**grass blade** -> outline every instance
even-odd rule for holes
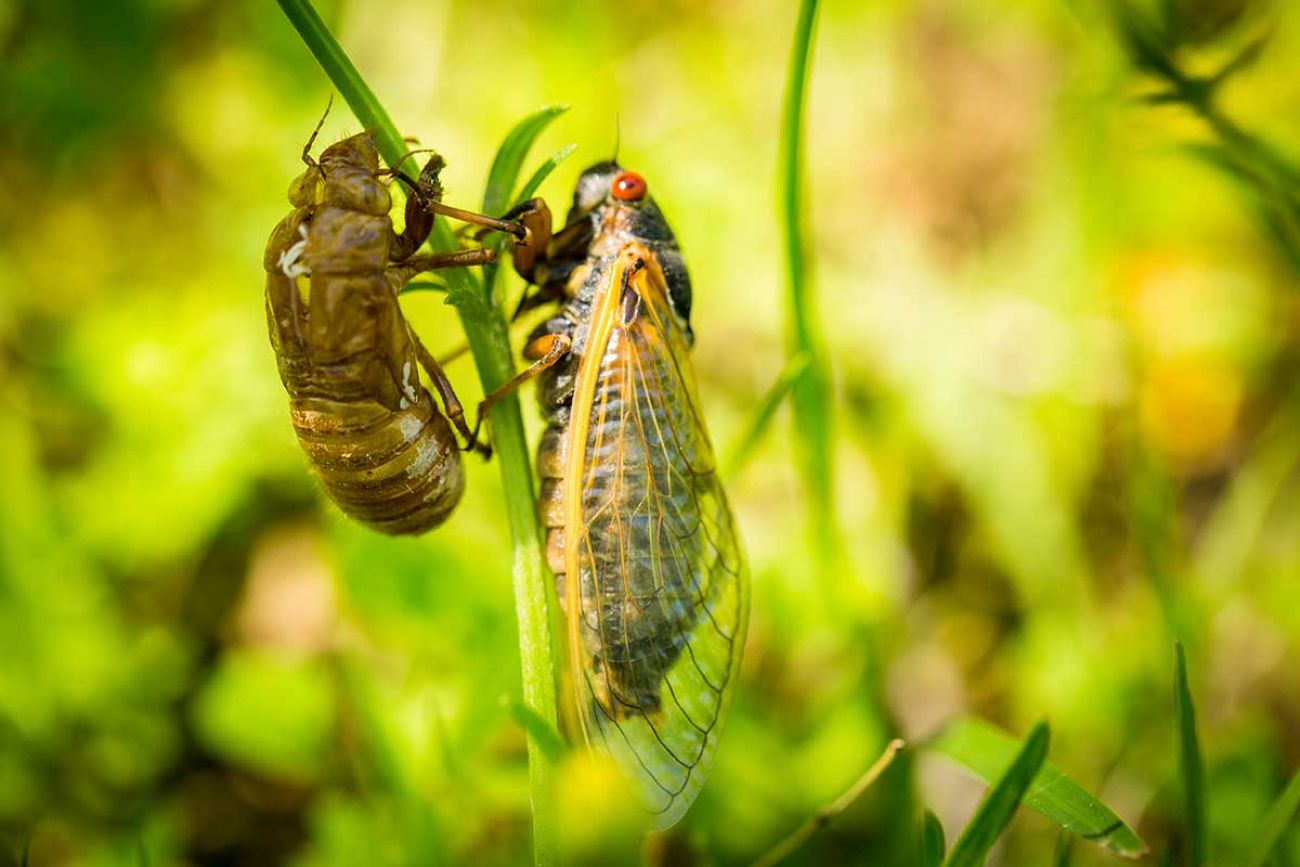
[[[569,109],[566,105],[551,105],[543,108],[521,120],[506,136],[498,150],[489,173],[482,204],[483,213],[495,216],[507,210],[513,200],[512,194],[526,155],[537,138],[550,122]]]
[[[1194,707],[1189,688],[1184,649],[1181,642],[1175,642],[1175,657],[1174,697],[1179,730],[1180,762],[1183,780],[1184,807],[1188,848],[1188,862],[1191,867],[1200,867],[1206,863],[1206,817],[1203,782],[1203,763],[1196,728]]]
[[[816,0],[801,0],[791,55],[781,130],[780,159],[780,201],[784,226],[788,299],[787,305],[788,357],[807,356],[809,366],[794,384],[793,399],[804,486],[809,500],[811,529],[823,577],[827,576],[839,550],[834,508],[832,447],[831,386],[824,339],[816,313],[806,259],[807,243],[803,216],[804,190],[803,118],[807,94],[807,83],[818,4]]]
[[[437,292],[449,292],[449,286],[444,282],[437,280],[432,279],[428,280],[417,280],[411,281],[404,285],[399,291],[399,295],[405,295],[410,293],[430,291]]]
[[[1269,857],[1286,831],[1291,825],[1300,806],[1300,772],[1296,772],[1282,793],[1267,811],[1253,849],[1245,863],[1246,867],[1264,867]]]
[[[391,118],[337,41],[330,32],[309,0],[278,0],[280,7],[328,77],[344,98],[364,129],[370,131],[384,160],[390,167],[394,166],[409,149]]]
[[[519,204],[533,196],[547,177],[566,159],[576,150],[576,144],[569,144],[559,150],[542,163],[520,190],[516,196],[513,205]]]
[[[732,451],[725,464],[725,478],[734,479],[739,474],[766,433],[781,403],[807,369],[810,358],[803,354],[797,354],[789,360],[775,382],[763,398],[746,431]]]
[[[482,204],[483,213],[493,216],[503,215],[514,203],[528,197],[523,194],[516,197],[512,195],[524,162],[536,139],[553,120],[568,110],[567,105],[553,105],[544,107],[524,118],[509,131],[499,146],[490,169]],[[491,300],[495,290],[498,264],[484,265],[482,272],[486,294]],[[524,188],[534,183],[533,192],[557,164],[556,154],[536,171]],[[485,245],[500,252],[508,240],[499,234],[487,238]]]
[[[1063,832],[1058,835],[1053,857],[1053,863],[1054,867],[1070,867],[1072,860],[1072,850],[1074,839],[1072,835]]]
[[[545,720],[525,704],[507,697],[504,702],[507,711],[517,724],[541,744],[551,760],[557,762],[563,758],[568,749],[568,746],[553,724]]]
[[[1028,790],[1046,757],[1050,736],[1046,722],[1039,722],[1031,731],[1023,747],[1003,776],[989,791],[969,823],[956,842],[945,864],[951,867],[981,867],[988,853],[1011,819],[1024,794]]]
[[[940,867],[945,854],[945,845],[944,832],[941,824],[933,812],[926,810],[922,820],[920,846],[920,867]]]
[[[1146,844],[1115,813],[1052,763],[1044,763],[1024,797],[1024,803],[1072,834],[1103,846],[1122,856],[1136,859],[1147,851]],[[1019,745],[1012,737],[986,722],[973,718],[964,718],[950,725],[929,747],[959,763],[987,782],[997,779],[1011,763]]]

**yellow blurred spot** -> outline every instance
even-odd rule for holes
[[[1152,368],[1142,385],[1140,396],[1140,416],[1144,434],[1156,449],[1185,470],[1202,470],[1217,464],[1235,427],[1241,399],[1241,384],[1234,372],[1214,359],[1195,356],[1161,359]]]
[[[558,835],[564,863],[634,863],[648,816],[637,801],[632,783],[624,777],[607,757],[590,750],[574,750],[561,765],[558,782]]]

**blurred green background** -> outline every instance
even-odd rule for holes
[[[825,0],[814,58],[807,133],[815,286],[835,374],[836,508],[844,552],[828,571],[816,568],[787,410],[729,486],[754,572],[753,617],[738,696],[709,785],[684,823],[644,853],[656,863],[736,863],[754,858],[853,782],[895,733],[919,742],[959,715],[979,715],[1020,736],[1041,716],[1053,724],[1052,760],[1098,794],[1153,847],[1148,863],[1179,863],[1183,837],[1170,671],[1174,638],[1186,640],[1207,764],[1211,842],[1226,864],[1242,857],[1268,804],[1300,761],[1300,328],[1294,188],[1274,189],[1200,144],[1223,141],[1186,107],[1142,100],[1162,87],[1137,69],[1104,8],[1081,0]],[[525,736],[509,710],[520,689],[507,534],[496,467],[470,459],[467,496],[449,525],[417,541],[382,538],[345,521],[315,488],[292,434],[264,323],[262,251],[331,89],[275,5],[253,0],[6,1],[0,17],[0,864],[207,864],[523,863],[530,856]],[[561,214],[579,169],[612,153],[642,172],[682,241],[695,283],[696,364],[717,450],[726,459],[784,365],[783,276],[776,194],[778,121],[795,4],[773,0],[488,3],[392,1],[320,4],[322,14],[402,129],[446,155],[446,202],[475,207],[497,142],[517,119],[547,102],[573,106],[543,137],[539,157],[572,140],[579,150],[542,188]],[[1281,154],[1300,154],[1300,7],[1288,0],[1166,0],[1182,63],[1206,75],[1263,32],[1268,44],[1216,94],[1221,111]],[[908,863],[920,807],[932,808],[955,836],[984,789],[945,759],[908,752],[866,796],[798,853],[799,863]],[[576,755],[563,763],[560,802],[566,845],[593,854],[627,825],[613,781]],[[1045,864],[1057,836],[1048,820],[1022,810],[994,856],[1000,865]],[[436,354],[463,342],[450,307],[421,292],[405,308]],[[359,130],[337,101],[322,141]],[[464,398],[479,396],[466,359],[449,369]],[[1079,842],[1074,864],[1110,863],[1104,850]],[[1300,864],[1300,834],[1290,834],[1277,863]]]

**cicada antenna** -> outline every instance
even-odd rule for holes
[[[332,92],[328,99],[326,108],[315,127],[302,151],[302,161],[310,168],[320,169],[319,163],[312,158],[310,153],[315,141],[323,127],[323,125],[332,107],[333,95]]]
[[[619,152],[621,147],[621,114],[616,113],[615,122],[615,136],[612,162],[617,164]]]

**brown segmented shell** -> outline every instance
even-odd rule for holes
[[[273,231],[264,256],[268,326],[283,384],[290,397],[290,412],[295,433],[326,493],[349,516],[388,535],[421,533],[442,523],[457,505],[464,487],[460,453],[454,431],[419,378],[415,339],[398,304],[397,291],[409,275],[396,267],[425,239],[433,222],[408,204],[406,231],[396,234],[390,218],[391,198],[378,173],[378,154],[368,133],[332,144],[289,188],[294,209]]]

